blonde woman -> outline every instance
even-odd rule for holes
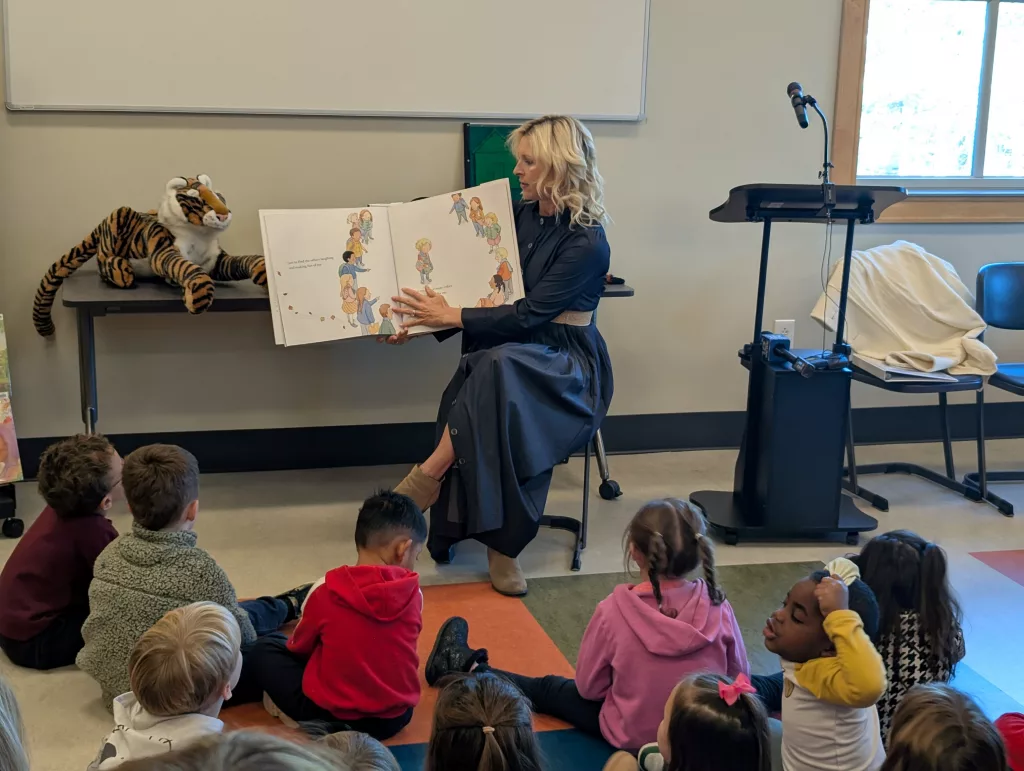
[[[609,266],[610,249],[604,231],[603,185],[590,132],[573,117],[549,116],[525,123],[509,136],[509,146],[517,158],[515,173],[523,188],[523,202],[516,206],[515,221],[526,298],[494,308],[454,308],[427,286],[422,292],[407,288],[394,301],[404,324],[463,328],[463,357],[442,398],[437,425],[438,447],[397,487],[424,508],[432,505],[429,550],[436,562],[449,562],[456,542],[470,537],[487,545],[492,586],[504,595],[521,596],[528,590],[517,557],[538,532],[554,465],[591,440],[607,411],[613,391],[612,371],[605,344],[593,320]],[[395,345],[406,341],[406,330],[386,339]]]

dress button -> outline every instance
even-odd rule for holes
[[[451,435],[453,436],[457,436],[458,432],[456,428],[452,428],[450,431]]]
[[[533,247],[533,242],[529,243],[527,248],[529,249]]]
[[[465,465],[466,461],[465,458],[460,458],[458,462],[460,466],[461,466]]]
[[[457,400],[453,400],[452,405],[453,406],[455,406],[457,402]]]
[[[540,224],[544,224],[545,220],[543,217],[541,218],[540,219]]]

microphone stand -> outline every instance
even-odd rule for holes
[[[835,184],[831,181],[830,171],[834,167],[830,160],[829,147],[829,129],[827,120],[823,112],[818,105],[816,99],[809,94],[802,97],[803,105],[812,107],[821,120],[824,132],[824,157],[822,169],[818,176],[822,181],[822,189],[825,208],[831,213],[836,204]]]
[[[834,167],[830,160],[829,131],[827,119],[813,95],[804,95],[801,100],[805,106],[811,106],[821,120],[824,133],[824,148],[822,170],[818,175],[822,182],[822,191],[824,207],[828,214],[830,222],[832,213],[836,205],[836,196],[835,185],[831,179],[831,171]],[[847,366],[852,351],[849,343],[843,343],[833,346],[833,353],[827,356],[815,357],[809,357],[811,364],[816,368],[829,369],[840,369]]]

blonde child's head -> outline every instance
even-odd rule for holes
[[[493,213],[488,213],[484,215],[484,220],[485,224],[493,225],[498,223],[498,218],[496,214],[492,212]]]
[[[13,692],[5,680],[0,677],[0,768],[4,771],[29,771],[29,765],[24,746],[24,728],[19,707]]]
[[[170,611],[140,637],[129,658],[129,673],[132,691],[141,706],[154,716],[174,716],[202,712],[215,716],[238,682],[241,669],[241,632],[237,621],[231,613],[222,606],[209,602],[199,602]]]
[[[652,501],[644,505],[636,514],[625,531],[624,538],[627,560],[631,559],[646,572],[660,611],[667,616],[675,617],[676,610],[664,607],[660,582],[662,578],[673,579],[683,578],[701,565],[711,602],[719,606],[726,597],[718,585],[713,544],[707,534],[705,519],[701,512],[687,502],[674,498],[667,498]]]
[[[495,260],[500,262],[508,258],[508,254],[506,247],[497,247],[495,250]]]
[[[766,712],[746,677],[742,675],[734,682],[722,675],[696,674],[688,677],[676,686],[667,702],[657,736],[659,749],[665,761],[665,771],[717,771],[721,769],[742,769],[746,771],[770,771],[771,763],[769,732]]]
[[[334,750],[320,744],[298,744],[268,733],[240,731],[206,737],[190,744],[184,749],[132,761],[119,766],[120,771],[348,771]]]
[[[997,729],[971,698],[949,686],[937,683],[913,686],[902,700],[894,715],[883,771],[1004,771],[1008,768],[1004,744]]]
[[[199,480],[199,469],[196,457],[177,445],[153,444],[136,449],[125,458],[122,473],[124,492],[135,523],[148,530],[157,531],[168,529],[190,529],[198,512]]]
[[[391,752],[377,740],[365,734],[353,731],[345,731],[328,735],[320,739],[320,743],[328,747],[336,753],[347,771],[400,771],[400,767]]]
[[[426,238],[422,238],[415,242],[415,248],[420,251],[425,251],[430,249],[432,245],[430,239]]]
[[[540,771],[543,765],[533,729],[530,703],[511,682],[491,673],[480,673],[453,677],[441,690],[435,707],[433,725],[424,767],[425,771]]]

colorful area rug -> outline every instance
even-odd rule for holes
[[[425,663],[440,625],[450,616],[461,615],[469,620],[472,645],[486,647],[495,666],[533,676],[555,674],[572,677],[581,637],[597,603],[628,578],[618,573],[531,579],[529,595],[522,599],[502,597],[484,583],[425,586],[424,626],[419,645],[421,663]],[[777,660],[763,648],[761,633],[765,619],[779,604],[795,581],[822,566],[819,562],[726,566],[719,569],[720,580],[739,619],[753,672],[769,672],[777,670]],[[613,749],[603,741],[587,736],[552,718],[538,714],[534,723],[551,768],[601,769]],[[422,767],[436,694],[424,681],[421,701],[410,724],[388,743],[405,771],[419,771]],[[298,735],[267,714],[260,705],[247,705],[226,710],[222,715],[229,729],[256,728],[293,736]]]

